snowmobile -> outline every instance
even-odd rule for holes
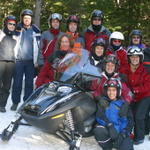
[[[8,141],[11,137],[16,131],[22,119],[26,121],[31,125],[36,127],[48,133],[56,135],[65,141],[70,145],[69,150],[79,150],[82,136],[90,136],[92,133],[92,129],[94,125],[95,121],[96,104],[92,96],[91,91],[86,92],[84,83],[87,83],[97,78],[100,79],[101,73],[99,69],[91,65],[89,61],[89,55],[86,50],[82,50],[82,56],[79,56],[73,53],[70,53],[65,56],[63,60],[58,60],[54,63],[54,67],[57,68],[57,80],[44,85],[36,89],[33,93],[21,106],[18,111],[19,116],[16,121],[13,122],[2,132],[1,137],[2,140]]]

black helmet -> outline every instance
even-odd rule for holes
[[[95,47],[99,45],[99,46],[103,46],[105,51],[106,49],[106,41],[102,38],[97,38],[99,39],[95,39],[92,43],[91,48],[92,46],[92,50],[96,48]]]
[[[91,14],[91,20],[92,20],[96,17],[97,17],[102,21],[103,21],[104,15],[102,11],[100,10],[94,10]]]
[[[106,41],[102,38],[97,38],[99,39],[95,39],[92,43],[91,47],[92,49],[91,54],[94,58],[94,59],[98,61],[103,59],[105,55],[106,51]],[[100,46],[104,47],[104,51],[102,56],[97,56],[95,52],[95,48],[96,46]]]
[[[13,20],[13,21],[17,22],[17,20],[15,16],[11,15],[9,16],[7,16],[4,21],[4,26],[6,26],[6,25],[9,20]]]
[[[70,15],[67,20],[67,24],[71,23],[69,22],[74,22],[79,24],[80,22],[80,20],[78,16],[76,15]]]
[[[127,53],[128,61],[130,64],[130,60],[129,57],[134,55],[138,55],[140,58],[140,62],[143,62],[144,58],[143,50],[137,46],[132,46],[128,48]]]
[[[28,9],[26,9],[22,11],[20,15],[22,18],[24,15],[28,15],[32,17],[33,15],[33,14],[32,10]]]
[[[139,30],[132,30],[130,34],[130,38],[132,38],[133,35],[139,35],[142,39],[142,32]]]
[[[115,71],[113,72],[117,72],[118,71],[119,63],[117,57],[116,59],[116,55],[112,54],[111,54],[107,56],[106,57],[103,62],[103,66],[102,69],[105,73],[106,71],[106,64],[110,62],[113,62],[111,63],[115,64]]]
[[[107,93],[108,87],[115,87],[117,90],[117,97],[118,99],[121,95],[122,87],[120,80],[116,78],[111,78],[109,79],[105,82],[103,87],[104,91],[104,95],[107,96],[108,96]]]

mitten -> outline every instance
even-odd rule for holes
[[[118,134],[112,123],[108,123],[110,124],[107,124],[107,129],[108,127],[109,134],[112,140],[116,140],[118,138]]]

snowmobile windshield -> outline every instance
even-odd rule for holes
[[[68,53],[60,62],[58,66],[57,70],[61,75],[59,77],[59,81],[66,82],[72,78],[73,78],[78,75],[81,74],[86,74],[86,76],[91,76],[98,77],[98,79],[101,75],[101,70],[98,68],[92,65],[91,64],[89,58],[89,52],[86,50],[82,49],[82,53],[81,56],[78,55],[74,53]]]

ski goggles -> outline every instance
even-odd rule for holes
[[[57,13],[55,13],[51,15],[51,18],[54,19],[62,20],[62,15]]]
[[[106,44],[105,40],[103,38],[99,38],[97,39],[96,39],[98,44],[101,43]]]
[[[11,26],[16,26],[16,24],[14,23],[8,22],[7,24]]]
[[[121,89],[121,84],[119,80],[117,79],[112,79],[114,78],[111,79],[107,81],[106,82],[104,86],[107,87],[120,87]]]
[[[132,47],[128,49],[128,53],[133,54],[137,53],[141,53],[143,51],[141,49],[137,47],[133,47],[132,49]]]

